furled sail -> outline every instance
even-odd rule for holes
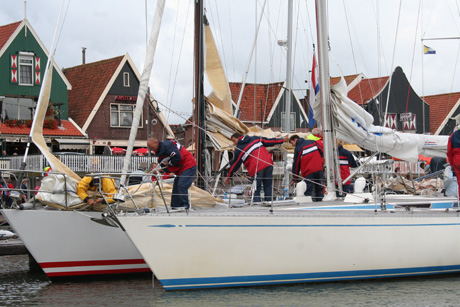
[[[354,143],[369,150],[385,153],[399,159],[411,162],[416,162],[419,155],[446,157],[448,140],[449,136],[442,136],[426,135],[398,132],[387,127],[377,126],[373,125],[374,117],[347,97],[347,87],[344,79],[342,77],[340,82],[332,86],[331,91],[331,99],[333,120],[337,138],[349,142]],[[316,114],[321,114],[317,111],[320,107],[320,101],[315,101],[313,108]],[[321,117],[315,118],[317,121],[321,122]]]

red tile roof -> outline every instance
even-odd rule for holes
[[[73,119],[81,128],[84,125],[86,121],[97,102],[100,98],[104,90],[121,62],[123,56],[113,58],[64,69],[63,72],[66,77],[72,86],[72,90],[68,92],[69,106],[69,117]]]
[[[430,133],[434,134],[439,127],[460,98],[460,92],[455,93],[442,94],[423,97],[423,99],[429,104],[430,108]]]
[[[5,44],[17,28],[22,21],[19,21],[17,22],[2,26],[0,26],[0,50],[2,49]]]
[[[387,82],[389,78],[388,76],[384,77],[374,78],[363,79],[353,88],[349,91],[348,96],[350,99],[356,102],[360,105],[367,103],[369,99],[374,98],[383,89]]]
[[[283,82],[276,82],[278,83],[262,84],[246,84],[244,89],[240,107],[241,112],[240,117],[241,121],[261,122],[261,118],[265,122],[283,86]],[[237,103],[241,89],[242,83],[230,82],[229,85],[233,101]]]
[[[80,137],[84,136],[76,126],[71,122],[67,120],[61,120],[62,126],[55,129],[43,128],[43,136],[76,136]],[[29,135],[31,128],[25,127],[27,126],[21,127],[10,127],[0,122],[0,133],[3,135],[7,134],[8,135]]]
[[[359,74],[355,74],[355,75],[344,76],[345,81],[348,86],[352,81],[354,81],[359,75]],[[330,80],[331,85],[335,85],[336,84],[340,81],[341,77],[331,77]]]

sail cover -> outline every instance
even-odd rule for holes
[[[356,144],[368,150],[385,153],[399,159],[411,162],[417,162],[420,154],[426,156],[435,157],[433,156],[446,157],[448,140],[449,136],[444,136],[424,135],[398,132],[386,127],[372,125],[374,121],[374,117],[356,103],[347,97],[347,87],[344,78],[341,78],[340,82],[331,87],[331,101],[333,124],[337,138],[352,143]],[[320,101],[316,100],[313,107],[315,114],[315,119],[321,123],[320,113]]]

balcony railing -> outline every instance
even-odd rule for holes
[[[60,160],[73,171],[76,173],[89,173],[93,172],[112,173],[122,172],[124,160],[124,156],[113,156],[91,155],[60,155]],[[25,170],[42,172],[46,166],[49,166],[44,156],[42,155],[29,155],[26,160],[27,165]],[[23,160],[23,156],[14,156],[10,157],[6,157],[0,158],[0,169],[19,169]],[[139,156],[132,156],[130,168],[127,172],[131,172],[137,170],[140,163],[145,161],[149,164],[157,161],[157,157]]]

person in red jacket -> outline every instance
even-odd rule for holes
[[[256,190],[254,193],[253,202],[261,202],[260,192],[263,184],[264,192],[264,201],[271,201],[272,197],[272,192],[273,162],[270,155],[266,147],[270,147],[283,144],[283,142],[287,141],[287,138],[268,138],[257,136],[242,135],[238,133],[232,135],[231,140],[236,147],[234,153],[234,157],[230,164],[230,168],[225,183],[230,183],[230,177],[238,170],[242,163],[246,167],[251,178],[256,180]]]
[[[321,201],[324,195],[322,182],[323,176],[323,160],[322,156],[323,148],[317,141],[301,138],[297,135],[292,135],[288,141],[295,147],[294,153],[293,168],[292,166],[293,177],[292,184],[297,183],[299,177],[298,175],[300,172],[306,183],[307,188],[304,194],[306,196],[312,196],[312,201]]]
[[[455,172],[457,179],[458,186],[460,187],[460,130],[460,126],[458,126],[449,138],[447,152],[448,161],[453,168]]]
[[[195,159],[191,153],[186,150],[183,146],[176,142],[171,140],[161,141],[154,137],[148,139],[147,145],[153,154],[158,157],[158,162],[164,169],[166,171],[170,173],[174,173],[177,175],[174,180],[171,201],[171,208],[176,209],[189,209],[189,203],[188,190],[191,186],[195,178],[196,174],[197,164]]]
[[[342,181],[349,177],[350,175],[350,167],[354,168],[358,167],[356,160],[350,152],[344,148],[341,141],[337,140],[338,150],[338,157],[340,165],[340,171],[341,179]],[[345,194],[344,196],[349,193],[353,193],[353,188],[351,184],[351,179],[350,179],[342,185],[343,191]],[[337,190],[337,197],[339,197],[340,196]]]

